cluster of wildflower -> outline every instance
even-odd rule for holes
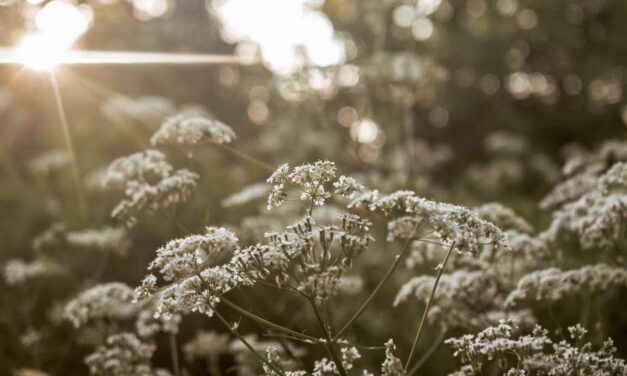
[[[457,338],[447,339],[446,343],[452,346],[455,351],[454,355],[459,358],[463,365],[459,370],[451,374],[457,376],[477,376],[482,374],[482,370],[488,365],[495,367],[499,374],[514,375],[543,375],[566,376],[579,373],[589,375],[624,375],[627,371],[627,366],[623,360],[615,357],[616,350],[611,339],[606,340],[598,351],[593,351],[590,342],[576,347],[565,340],[558,343],[553,342],[547,335],[547,331],[537,326],[530,335],[520,335],[518,326],[514,320],[503,320],[498,325],[489,327],[475,335],[470,334]],[[579,325],[567,328],[572,341],[581,343],[587,331]]]
[[[160,332],[174,334],[178,333],[180,324],[182,320],[181,316],[176,314],[172,315],[168,318],[162,317],[155,317],[155,307],[153,303],[150,306],[139,311],[135,321],[135,328],[138,335],[143,338],[148,338],[153,336]]]
[[[381,376],[405,376],[406,372],[403,366],[401,361],[395,354],[396,347],[392,339],[389,339],[385,344],[386,349],[385,352],[385,358],[382,364],[381,369]]]
[[[198,116],[191,116],[182,114],[171,117],[164,122],[161,127],[151,138],[151,144],[155,146],[169,144],[195,145],[204,142],[212,142],[222,144],[231,142],[237,137],[231,127],[217,120]]]
[[[118,187],[123,189],[126,197],[114,209],[112,213],[113,217],[124,219],[130,225],[135,224],[135,213],[145,210],[153,212],[161,208],[167,208],[185,200],[189,196],[199,177],[197,174],[186,169],[174,170],[172,166],[167,162],[164,154],[157,150],[147,150],[116,159],[109,166],[103,180],[104,186]]]
[[[612,289],[618,289],[627,287],[627,269],[609,266],[605,264],[598,264],[594,265],[588,265],[578,269],[566,271],[561,271],[555,267],[530,273],[520,279],[516,288],[509,295],[506,302],[507,306],[515,306],[525,302],[531,302],[535,301],[552,303],[587,292],[591,294],[606,292]]]
[[[504,308],[504,302],[507,292],[507,281],[496,272],[488,269],[476,271],[459,270],[452,273],[442,275],[432,302],[427,318],[431,323],[436,324],[447,330],[458,328],[469,329],[478,329],[497,322],[505,317]],[[393,305],[396,306],[406,301],[411,296],[415,297],[419,302],[426,304],[434,284],[435,277],[422,275],[411,279],[401,287],[395,298]],[[519,317],[527,325],[536,323],[531,311],[526,310],[509,313]]]
[[[375,190],[357,197],[348,206],[378,211],[393,218],[388,224],[388,240],[407,239],[419,240],[425,234],[429,234],[448,244],[454,243],[457,250],[476,254],[482,245],[488,244],[498,248],[507,248],[506,236],[496,225],[481,218],[475,212],[463,207],[444,203],[440,203],[416,196],[415,192],[407,191],[399,191],[389,195],[381,196]]]
[[[87,229],[79,231],[71,231],[66,233],[65,238],[67,244],[78,248],[94,250],[105,253],[114,253],[122,255],[126,254],[131,245],[127,230],[120,227],[114,227],[106,226],[99,229]]]
[[[29,262],[18,259],[14,259],[6,261],[3,272],[6,285],[13,286],[19,285],[34,279],[49,277],[62,273],[63,269],[60,265],[51,259],[43,258],[39,258]]]
[[[326,299],[337,294],[343,273],[351,267],[353,260],[364,252],[368,247],[372,239],[368,232],[372,223],[354,214],[344,213],[339,216],[339,225],[327,225],[314,227],[315,223],[311,217],[306,217],[287,228],[292,231],[280,234],[269,234],[270,246],[276,251],[269,254],[268,261],[278,273],[276,280],[279,285],[285,285],[318,299]],[[299,259],[296,268],[290,268],[290,260]],[[316,242],[320,245],[320,250],[313,246]]]
[[[600,188],[587,193],[575,201],[567,204],[554,214],[552,223],[542,235],[550,244],[577,244],[582,250],[597,249],[619,249],[624,245],[627,238],[627,185],[616,186],[615,182],[620,182],[621,164],[616,169],[612,169],[599,180],[604,183]]]
[[[246,187],[240,191],[230,195],[221,201],[222,207],[228,207],[239,206],[244,205],[252,201],[255,201],[265,197],[268,195],[269,191],[267,184],[261,183],[256,183]]]
[[[621,162],[627,162],[627,142],[612,140],[604,143],[596,153],[578,153],[569,159],[563,167],[563,174],[567,177],[542,199],[540,207],[545,209],[558,207],[566,203],[577,199],[589,192],[597,189],[599,177],[605,173],[614,163]]]
[[[82,292],[76,297],[68,302],[65,307],[65,317],[72,322],[75,327],[80,327],[93,320],[108,319],[118,319],[128,317],[134,313],[135,309],[132,304],[133,292],[132,288],[122,283],[113,282],[95,286]]]
[[[268,178],[267,183],[272,184],[272,189],[268,198],[268,209],[280,206],[287,198],[286,184],[293,184],[301,190],[299,200],[310,201],[315,205],[322,206],[332,194],[329,190],[329,185],[334,186],[333,194],[344,197],[351,198],[358,192],[363,191],[363,186],[354,179],[346,176],[341,176],[336,180],[336,168],[334,163],[329,161],[316,161],[318,162],[299,165],[290,171],[289,164],[283,164]]]
[[[66,168],[70,165],[71,161],[70,153],[66,150],[55,149],[46,152],[38,156],[29,163],[29,168],[32,173],[36,175],[46,175],[52,172],[61,170]]]
[[[205,234],[195,235],[173,240],[157,250],[156,257],[149,266],[149,270],[158,271],[166,282],[173,282],[157,294],[158,297],[155,316],[170,319],[175,313],[185,313],[189,311],[201,312],[210,316],[214,313],[210,306],[218,301],[216,294],[226,292],[244,282],[243,272],[232,265],[233,261],[223,265],[209,267],[225,258],[238,247],[238,238],[226,228],[208,227]],[[157,281],[156,277],[150,273],[144,280],[141,286],[136,289],[136,299],[144,298],[155,294]]]
[[[518,326],[514,320],[501,320],[496,326],[491,326],[476,334],[468,334],[461,337],[448,339],[444,341],[454,349],[454,356],[459,358],[461,362],[467,366],[454,375],[479,375],[483,365],[489,362],[506,362],[508,354],[514,354],[518,357],[526,358],[535,353],[543,351],[544,347],[551,343],[545,330],[536,327],[531,335],[517,336]],[[503,364],[501,369],[504,373],[507,369],[507,364]]]
[[[599,180],[599,189],[603,194],[607,195],[613,193],[624,193],[627,189],[627,162],[618,162],[611,167]]]
[[[84,361],[89,369],[91,375],[98,376],[170,376],[170,372],[166,370],[153,368],[151,361],[152,356],[156,349],[156,347],[153,343],[144,341],[131,333],[120,333],[109,336],[106,341],[106,344],[97,348],[95,352],[87,356]]]

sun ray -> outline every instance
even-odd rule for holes
[[[70,156],[70,160],[72,165],[72,170],[80,213],[85,219],[86,211],[86,207],[81,183],[76,154],[65,110],[63,103],[57,78],[54,71],[50,71],[50,80],[54,95],[58,113],[62,128],[66,147]]]
[[[48,56],[41,52],[39,56],[34,56],[34,52],[28,51],[24,52],[14,48],[0,48],[0,64],[31,65],[37,68],[48,68],[52,66],[69,65],[132,65],[136,64],[155,65],[189,65],[222,64],[252,65],[258,62],[254,59],[233,55],[205,54],[149,52],[98,51],[87,51],[71,50],[61,54],[55,54]],[[39,62],[35,57],[39,57],[43,61]]]

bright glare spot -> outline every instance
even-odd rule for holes
[[[373,120],[366,118],[352,124],[351,127],[351,135],[354,140],[360,143],[364,144],[368,144],[373,142],[376,140],[379,133],[379,129],[377,125]]]
[[[52,1],[42,8],[37,14],[35,20],[35,24],[40,31],[47,36],[56,40],[58,44],[64,44],[69,48],[81,35],[87,31],[90,23],[91,15],[88,11],[82,10],[65,2],[59,1]]]
[[[252,42],[259,45],[259,50],[264,63],[269,69],[278,74],[290,74],[307,64],[321,67],[343,63],[346,57],[344,42],[336,34],[332,24],[324,13],[316,9],[317,4],[307,0],[220,0],[206,3],[215,11],[222,23],[222,38],[229,43],[241,43]]]
[[[58,40],[42,34],[32,34],[23,39],[17,47],[17,58],[22,64],[30,68],[39,70],[52,69],[65,58],[67,51],[67,46],[60,44]]]
[[[91,8],[84,6],[76,7],[68,3],[58,0],[54,0],[45,5],[35,16],[35,23],[39,31],[27,36],[19,42],[16,51],[18,60],[24,65],[34,69],[51,69],[65,59],[68,51],[80,36],[86,32],[93,16]]]

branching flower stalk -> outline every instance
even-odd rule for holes
[[[343,333],[351,327],[351,326],[365,310],[377,295],[385,283],[389,279],[405,256],[408,250],[410,245],[414,240],[414,238],[408,238],[399,253],[395,257],[394,261],[389,268],[384,276],[379,282],[375,288],[370,294],[366,300],[360,307],[342,327],[335,335],[333,338],[335,340],[339,339]],[[414,231],[419,231],[419,225],[417,224],[414,229]]]
[[[405,365],[405,370],[407,371],[410,365],[416,349],[419,340],[423,331],[427,316],[437,289],[438,284],[441,277],[451,254],[455,246],[455,242],[453,242],[450,247],[441,265],[438,265],[438,270],[436,278],[430,295],[428,300],[423,314],[415,336],[409,356]]]
[[[278,368],[274,365],[267,361],[267,359],[257,352],[251,344],[241,335],[237,329],[236,325],[230,324],[215,307],[212,303],[208,301],[207,303],[224,326],[248,348],[260,361],[268,366],[275,372],[280,375],[284,375],[284,372]]]

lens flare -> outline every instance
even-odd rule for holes
[[[65,60],[69,50],[82,34],[86,32],[91,21],[92,15],[89,8],[80,8],[59,0],[49,2],[36,14],[35,21],[38,31],[24,37],[18,45],[16,51],[17,61],[30,68],[40,70],[50,70]]]

